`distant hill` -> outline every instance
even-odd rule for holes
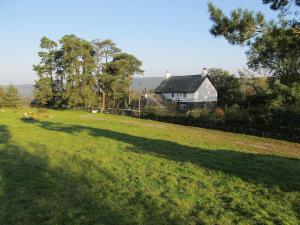
[[[31,84],[23,84],[21,85],[14,85],[18,90],[19,93],[22,98],[33,98],[33,96],[34,86]],[[5,89],[9,86],[5,85],[7,86],[3,86]]]
[[[133,91],[141,91],[145,90],[145,87],[148,90],[154,90],[161,82],[164,78],[165,77],[140,77],[138,78],[133,78],[133,81],[130,89]],[[33,84],[23,84],[21,85],[14,85],[18,90],[21,97],[28,98],[33,98],[33,94],[34,88]],[[6,86],[2,86],[5,88],[7,88],[7,84]]]

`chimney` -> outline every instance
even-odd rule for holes
[[[171,78],[171,74],[168,70],[165,75],[165,77],[167,80],[170,76]]]
[[[202,74],[203,76],[207,76],[209,71],[207,68],[203,68],[202,70]]]

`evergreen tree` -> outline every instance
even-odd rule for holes
[[[9,85],[4,96],[3,97],[3,101],[5,106],[8,107],[17,107],[19,105],[20,97],[18,91],[15,86],[11,85]]]
[[[218,93],[218,104],[220,107],[229,106],[240,103],[242,100],[242,94],[240,90],[240,83],[238,78],[232,75],[227,71],[222,69],[213,68],[209,70],[209,78],[210,78]]]
[[[300,0],[263,0],[263,3],[266,4],[270,4],[271,9],[276,10],[281,10],[285,11],[289,10],[292,5],[299,6],[300,6]]]
[[[37,73],[38,77],[38,80],[36,81],[35,90],[35,96],[38,102],[43,105],[46,106],[51,106],[54,102],[54,98],[56,93],[54,91],[54,82],[56,66],[55,60],[57,43],[51,40],[46,37],[42,37],[41,41],[40,46],[43,50],[38,53],[38,54],[40,58],[40,63],[37,65],[33,65],[33,70]]]
[[[127,107],[127,103],[131,103],[130,102],[130,94],[129,90],[132,80],[133,75],[136,74],[142,74],[143,70],[141,68],[142,64],[143,63],[134,56],[130,54],[124,53],[117,53],[119,54],[115,54],[113,60],[108,64],[106,69],[106,73],[112,75],[113,77],[111,84],[111,89],[113,93],[113,100],[116,106],[120,106],[121,102],[125,102],[123,103],[125,104],[121,106]],[[128,98],[128,102],[127,101]]]
[[[94,40],[93,42],[96,60],[96,76],[97,88],[98,104],[101,109],[102,113],[105,109],[106,105],[106,99],[108,99],[111,92],[112,91],[111,86],[113,79],[112,75],[110,73],[106,73],[105,70],[109,62],[111,62],[111,61],[115,54],[120,53],[121,51],[112,40],[108,39],[103,41],[99,40]]]
[[[3,87],[0,86],[0,107],[3,107],[4,105],[4,98],[5,92],[3,88]]]
[[[68,106],[73,108],[80,107],[90,107],[94,105],[96,96],[94,91],[96,83],[93,73],[96,67],[94,54],[93,47],[91,43],[85,40],[79,38],[74,35],[65,35],[60,41],[62,52],[62,63],[66,79],[66,97],[68,101]]]
[[[222,36],[232,44],[237,45],[248,45],[249,49],[247,53],[249,67],[256,71],[264,70],[276,79],[279,78],[282,83],[289,84],[300,81],[300,64],[299,60],[300,54],[300,47],[299,22],[290,15],[287,17],[285,16],[290,4],[295,3],[295,7],[299,8],[299,1],[271,0],[264,0],[264,4],[271,4],[271,8],[275,10],[281,10],[279,19],[276,23],[273,21],[266,22],[263,14],[259,12],[255,14],[253,11],[240,9],[233,10],[230,16],[226,16],[220,8],[218,8],[211,3],[208,4],[208,8],[213,25],[210,31],[214,36]]]
[[[34,65],[34,69],[38,76],[35,87],[35,95],[36,99],[42,106],[53,107],[87,108],[91,108],[98,104],[103,111],[106,105],[106,98],[111,106],[120,106],[120,102],[124,102],[129,95],[129,88],[133,74],[144,72],[140,68],[142,63],[132,55],[124,53],[120,53],[121,51],[111,40],[97,41],[89,42],[72,34],[63,36],[59,41],[59,45],[55,42],[45,37],[42,37],[40,47],[44,50],[39,52],[40,62],[38,65]]]

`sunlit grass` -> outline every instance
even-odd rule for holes
[[[83,112],[63,111],[33,112],[34,119],[22,119],[24,111],[29,112],[29,109],[16,111],[6,110],[0,114],[0,224],[177,224],[299,224],[300,210],[300,145],[281,141],[169,124],[110,115],[96,115]]]

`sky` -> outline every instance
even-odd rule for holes
[[[101,39],[111,39],[125,52],[133,54],[143,62],[144,77],[163,76],[167,70],[173,75],[195,74],[200,73],[204,67],[224,68],[234,73],[238,69],[246,66],[245,47],[233,46],[223,39],[214,37],[208,32],[212,24],[209,18],[206,0],[94,0],[29,0],[25,1],[5,0],[0,0],[0,84],[4,85],[11,84],[33,84],[36,76],[31,66],[40,62],[37,54],[39,50],[39,44],[41,37],[46,36],[51,39],[58,41],[63,35],[71,33],[88,40]],[[233,9],[238,7],[247,8],[255,11],[260,10],[270,19],[275,17],[275,13],[271,11],[268,7],[261,4],[262,0],[213,0],[214,3],[228,13]]]

